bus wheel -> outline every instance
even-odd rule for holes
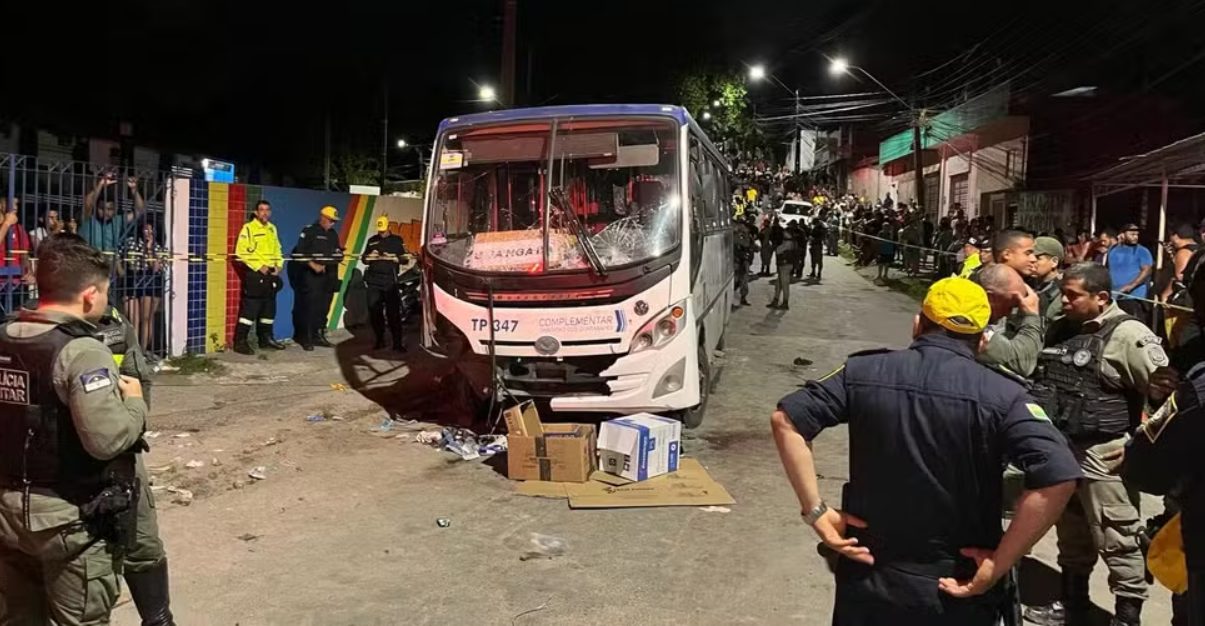
[[[711,392],[711,383],[710,360],[704,346],[700,345],[698,349],[698,367],[700,403],[695,407],[681,411],[680,418],[685,428],[692,429],[699,427],[703,421]]]

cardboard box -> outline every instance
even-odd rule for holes
[[[536,408],[533,402],[529,401],[509,408],[503,411],[509,434],[514,434],[533,437],[543,435],[542,425]]]
[[[602,471],[636,481],[640,481],[678,470],[681,430],[681,423],[673,419],[646,413],[640,413],[602,423],[598,439],[599,466]]]
[[[588,483],[525,482],[518,485],[515,493],[532,497],[567,499],[571,509],[629,508],[636,507],[721,506],[735,504],[735,501],[722,485],[715,481],[697,460],[690,458],[682,458],[677,471],[640,482],[629,482],[617,486],[613,483],[626,481],[597,471]]]
[[[541,436],[527,436],[519,434],[507,434],[508,456],[508,477],[513,480],[570,482],[579,483],[586,482],[595,470],[596,442],[595,426],[587,424],[541,424]]]

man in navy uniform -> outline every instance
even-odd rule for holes
[[[933,284],[913,327],[914,344],[902,351],[878,350],[851,355],[844,366],[782,399],[771,421],[781,460],[802,508],[802,516],[829,549],[838,553],[833,626],[891,625],[958,626],[994,625],[1005,602],[997,583],[1057,520],[1083,473],[1066,442],[1020,383],[975,362],[991,312],[985,291],[967,279],[953,277]],[[821,497],[811,447],[821,430],[848,423],[850,478],[843,495],[843,511],[828,507]],[[1001,530],[1002,474],[1007,459],[1024,473],[1026,490],[1006,533]]]

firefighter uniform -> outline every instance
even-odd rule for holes
[[[295,293],[293,312],[296,339],[305,350],[312,350],[315,345],[329,347],[333,345],[327,339],[325,334],[331,298],[338,289],[338,274],[339,258],[342,254],[337,233],[332,226],[339,220],[337,211],[332,205],[321,209],[319,222],[305,227],[299,235],[299,240],[292,252],[290,278]]]
[[[401,258],[407,253],[402,238],[389,232],[389,218],[381,215],[376,222],[377,233],[366,242],[364,260],[367,265],[364,277],[370,321],[375,337],[375,350],[385,347],[386,321],[393,340],[393,350],[404,351],[400,293],[398,289],[398,280]]]
[[[242,289],[239,307],[239,313],[234,342],[236,351],[245,354],[254,354],[247,340],[252,330],[258,325],[257,337],[260,348],[284,349],[283,345],[275,340],[273,328],[276,311],[276,295],[282,286],[279,274],[283,262],[281,246],[275,225],[270,222],[261,222],[257,219],[252,219],[243,226],[237,239],[235,253],[238,260],[248,270],[242,274]]]
[[[832,623],[836,626],[984,626],[996,624],[1002,610],[1013,606],[999,585],[974,598],[952,598],[938,589],[942,577],[971,578],[977,566],[960,552],[966,547],[994,548],[1001,540],[1002,467],[1007,456],[1024,474],[1027,489],[1042,489],[1080,479],[1082,472],[1059,432],[1045,419],[1021,383],[978,364],[971,344],[950,334],[976,335],[984,330],[991,311],[983,289],[962,278],[947,278],[932,285],[921,313],[943,329],[920,334],[907,350],[879,350],[853,354],[839,370],[781,399],[779,408],[808,443],[825,429],[848,424],[849,481],[844,488],[841,509],[865,521],[866,528],[845,528],[875,558],[872,566],[841,557],[836,563],[836,596]]]
[[[121,397],[113,355],[96,337],[97,326],[66,313],[20,311],[17,320],[0,328],[0,359],[6,368],[0,383],[0,604],[3,608],[2,623],[106,624],[118,593],[123,547],[127,543],[130,503],[140,490],[132,475],[148,408],[140,397]]]
[[[1059,552],[1058,559],[1063,575],[1063,610],[1069,623],[1076,623],[1089,610],[1088,580],[1099,554],[1109,570],[1109,586],[1116,598],[1118,624],[1136,624],[1148,591],[1145,564],[1139,541],[1142,530],[1137,491],[1123,481],[1112,461],[1140,422],[1150,375],[1159,367],[1169,363],[1157,337],[1142,322],[1126,314],[1113,302],[1095,319],[1079,324],[1065,317],[1051,325],[1034,374],[1031,392],[1056,426],[1067,436],[1086,475],[1056,526]]]

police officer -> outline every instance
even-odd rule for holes
[[[749,306],[747,299],[749,291],[748,283],[750,267],[756,245],[748,224],[744,221],[737,220],[733,225],[734,237],[734,269],[736,286],[742,306]]]
[[[801,263],[803,251],[799,243],[801,233],[797,222],[792,222],[785,231],[782,242],[775,251],[775,257],[777,264],[777,272],[774,295],[767,307],[773,309],[789,310],[790,288],[794,268]]]
[[[326,336],[327,317],[332,295],[338,290],[338,259],[341,254],[337,232],[332,230],[339,218],[336,207],[326,206],[321,209],[318,222],[305,227],[299,235],[299,241],[292,251],[294,271],[290,277],[295,291],[294,308],[295,337],[305,351],[312,351],[314,346],[333,347]]]
[[[70,242],[40,249],[38,280],[40,300],[37,311],[22,310],[15,321],[0,328],[0,359],[6,370],[0,380],[0,597],[4,623],[107,624],[118,592],[123,552],[133,541],[135,501],[142,490],[134,476],[147,410],[138,380],[118,374],[113,354],[96,337],[96,321],[108,310],[109,264],[104,255],[89,246]],[[163,594],[166,599],[166,573],[163,569]]]
[[[1040,315],[1038,294],[1026,285],[1020,274],[1008,265],[999,263],[981,267],[972,279],[986,291],[992,311],[991,320],[985,332],[986,346],[977,357],[980,362],[991,367],[1003,368],[1012,374],[1024,377],[1029,376],[1036,367],[1038,356],[1044,344],[1044,324]]]
[[[261,348],[282,350],[286,347],[274,338],[273,327],[276,310],[276,295],[281,287],[280,270],[283,262],[281,246],[275,225],[270,222],[271,206],[265,198],[256,203],[254,218],[243,226],[237,239],[235,252],[237,260],[248,270],[242,274],[242,290],[239,307],[239,316],[235,334],[234,350],[241,354],[251,355],[255,353],[247,341],[251,331],[258,325],[258,343]]]
[[[1034,272],[1031,278],[1034,290],[1038,293],[1039,301],[1039,312],[1047,323],[1052,322],[1062,315],[1061,291],[1059,287],[1062,274],[1059,269],[1060,264],[1064,256],[1064,249],[1059,240],[1052,237],[1043,236],[1035,239],[1034,248],[1035,257]]]
[[[1184,559],[1178,563],[1179,573],[1187,582],[1187,594],[1173,596],[1173,625],[1205,626],[1205,459],[1200,450],[1200,442],[1205,440],[1205,366],[1205,351],[1196,346],[1177,349],[1171,366],[1157,370],[1151,377],[1148,396],[1152,404],[1159,406],[1127,444],[1122,474],[1133,486],[1149,493],[1174,497],[1171,509],[1178,509],[1180,516],[1179,547]],[[1205,321],[1205,273],[1196,271],[1188,286],[1197,323]],[[1150,561],[1157,560],[1157,546],[1151,545]],[[1154,571],[1157,567],[1152,563],[1149,568]]]
[[[400,294],[398,290],[398,280],[401,258],[407,254],[402,238],[390,232],[388,216],[379,216],[376,222],[377,233],[366,242],[364,261],[367,266],[364,277],[370,321],[375,337],[374,349],[385,348],[385,334],[386,320],[392,336],[394,351],[404,352]]]
[[[159,534],[151,482],[141,454],[136,459],[135,471],[142,489],[137,505],[134,545],[123,555],[124,578],[145,626],[168,626],[174,623],[170,608],[168,567],[165,550]],[[112,305],[96,323],[97,329],[96,337],[112,352],[120,374],[140,380],[144,401],[150,409],[153,371],[146,354],[138,342],[136,328]],[[88,245],[82,237],[69,233],[59,233],[45,240],[39,250],[48,252],[60,246]],[[38,300],[29,300],[22,306],[23,310],[31,314],[38,309]],[[8,321],[15,321],[19,315],[14,314]]]
[[[1150,378],[1157,368],[1168,365],[1168,358],[1154,333],[1145,324],[1121,310],[1111,297],[1112,285],[1107,267],[1091,262],[1078,264],[1065,271],[1061,283],[1064,317],[1051,325],[1033,377],[1032,393],[1051,420],[1069,438],[1086,476],[1057,525],[1059,561],[1062,573],[1062,602],[1030,609],[1025,618],[1038,624],[1083,624],[1090,608],[1088,580],[1099,553],[1108,568],[1110,587],[1115,596],[1115,626],[1139,625],[1142,605],[1147,595],[1146,569],[1140,545],[1142,529],[1138,507],[1138,495],[1117,473],[1127,436],[1139,425]]]
[[[946,278],[932,285],[913,326],[914,343],[907,350],[856,353],[834,372],[783,398],[772,418],[772,428],[782,462],[802,508],[803,517],[829,549],[838,553],[833,626],[971,626],[995,624],[1005,600],[996,584],[1055,522],[1082,474],[1072,452],[1021,384],[974,362],[991,311],[984,290],[964,278]],[[842,424],[849,424],[849,481],[844,489],[842,510],[831,508],[821,498],[810,445],[821,431]],[[1007,531],[1001,533],[1002,471],[1006,457],[1025,473],[1027,490]]]

